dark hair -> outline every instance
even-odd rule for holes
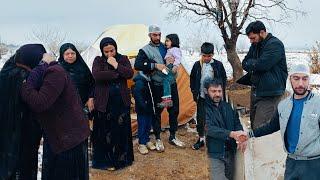
[[[246,35],[249,35],[251,32],[255,34],[259,34],[261,30],[266,31],[266,27],[265,26],[261,21],[256,21],[252,22],[247,26],[246,31]]]
[[[214,54],[214,45],[212,43],[206,42],[202,44],[201,47],[201,53],[204,54]]]
[[[204,88],[208,90],[210,87],[216,87],[221,86],[222,89],[222,83],[219,79],[213,78],[214,79],[210,78],[206,78],[204,81]]]
[[[165,37],[168,38],[172,43],[172,45],[170,46],[180,48],[180,45],[178,44],[180,44],[178,35],[176,34],[170,34]]]

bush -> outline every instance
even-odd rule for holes
[[[310,58],[311,62],[310,66],[311,70],[311,73],[316,74],[320,74],[320,64],[319,60],[320,46],[320,42],[317,41],[315,46],[313,46],[309,53]]]

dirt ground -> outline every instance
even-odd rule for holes
[[[250,107],[250,91],[251,93],[250,89],[239,89],[241,90],[237,90],[229,91],[228,94],[229,98],[231,99],[234,104],[234,105],[246,107],[248,110]]]
[[[110,172],[106,170],[102,170],[90,169],[90,179],[95,180],[109,179],[112,180],[168,180],[166,179],[179,180],[208,179],[208,172],[207,157],[205,147],[197,151],[193,150],[191,146],[197,139],[196,133],[187,131],[187,128],[183,127],[179,127],[177,134],[177,137],[181,140],[186,143],[186,147],[182,149],[169,144],[168,143],[169,132],[167,131],[162,133],[161,137],[164,143],[165,147],[165,152],[161,153],[154,151],[150,152],[146,155],[142,155],[138,152],[137,147],[138,145],[137,140],[134,140],[134,156],[135,160],[132,166],[126,168],[118,171]]]
[[[208,170],[208,161],[205,147],[198,151],[191,149],[192,144],[196,142],[197,138],[197,133],[193,132],[189,132],[185,126],[178,128],[177,136],[179,139],[186,143],[186,147],[183,149],[175,147],[169,144],[168,143],[169,132],[167,131],[162,133],[162,139],[164,142],[166,152],[160,153],[153,151],[146,155],[140,155],[136,147],[138,146],[137,139],[134,140],[134,156],[135,160],[133,165],[124,169],[112,172],[105,170],[90,169],[90,179],[95,180],[102,180],[106,179],[115,180],[168,180],[166,179],[178,180],[209,179]],[[230,98],[234,104],[249,108],[250,103],[250,89],[244,88],[235,88],[228,93]]]

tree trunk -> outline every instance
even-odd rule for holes
[[[226,44],[227,58],[232,67],[233,71],[233,78],[235,81],[239,79],[239,78],[243,76],[243,71],[240,59],[236,51],[236,45],[234,44]]]

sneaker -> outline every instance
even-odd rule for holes
[[[192,149],[197,150],[199,150],[202,146],[203,148],[205,144],[204,141],[200,141],[200,137],[197,142],[192,146]]]
[[[164,108],[171,107],[173,106],[173,102],[171,98],[171,96],[166,96],[162,97],[162,102],[161,102],[156,105],[160,108]]]
[[[111,171],[115,171],[117,169],[114,167],[109,167],[105,170]]]
[[[92,163],[92,168],[94,169],[105,170],[109,167],[105,164],[103,163],[97,163],[97,162],[93,160]]]
[[[164,150],[164,146],[163,142],[159,139],[157,139],[156,142],[156,150],[159,152],[163,152]]]
[[[141,155],[142,154],[143,155],[148,154],[149,151],[148,150],[147,146],[142,144],[139,144],[138,149]]]
[[[146,143],[147,148],[150,150],[155,150],[156,148],[156,146],[150,141]]]
[[[185,144],[181,141],[175,137],[176,138],[174,138],[170,140],[169,139],[169,143],[178,147],[182,147],[181,148],[185,146]]]

